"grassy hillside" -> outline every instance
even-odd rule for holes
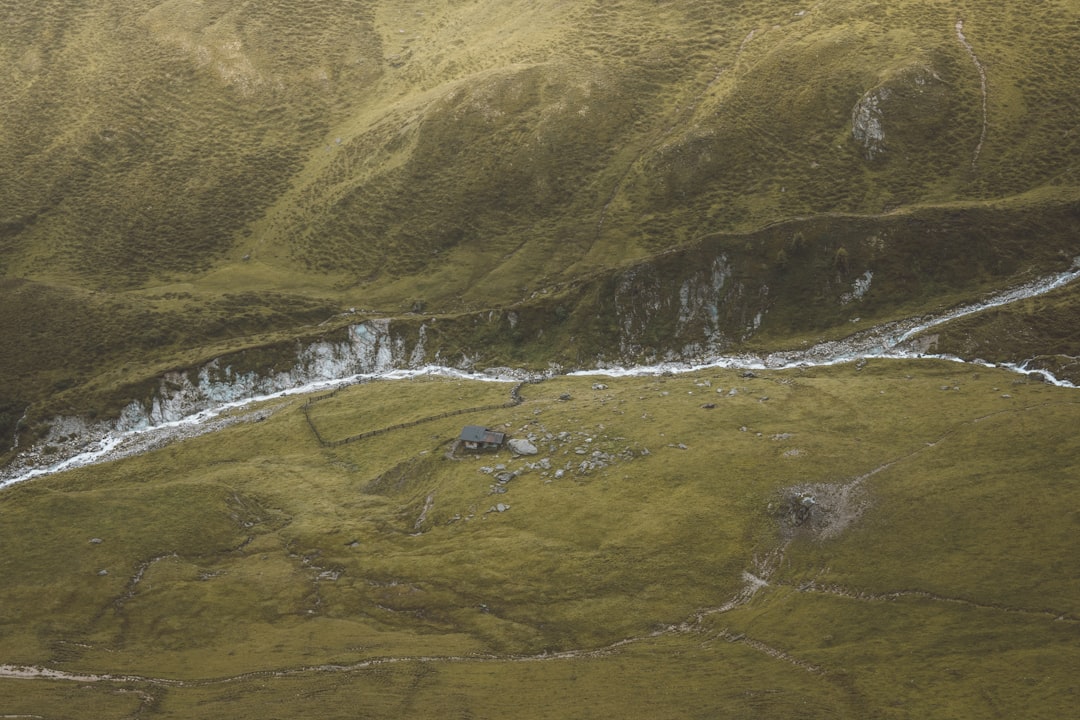
[[[891,320],[935,312],[1074,265],[1080,253],[1079,8],[1070,0],[928,2],[412,0],[172,0],[0,2],[0,464],[45,435],[56,415],[105,420],[152,394],[165,372],[195,370],[214,358],[260,373],[291,366],[304,342],[340,338],[349,324],[382,318],[409,360],[540,369],[803,347]],[[283,400],[270,417],[125,460],[39,479],[0,492],[0,715],[59,717],[576,717],[1067,717],[1075,704],[1076,626],[1076,401],[1067,390],[960,364],[877,362],[744,378],[733,372],[601,381],[566,377],[524,387],[524,404],[423,422],[424,418],[508,401],[509,386],[441,380],[357,386],[310,402]],[[936,328],[926,347],[969,358],[1032,363],[1078,381],[1077,289],[1071,288]],[[535,437],[537,458],[445,458],[449,442],[467,421]],[[820,501],[809,522],[796,524],[789,503],[808,491]]]
[[[769,373],[750,379],[728,370],[639,379],[566,378],[524,387],[520,406],[424,423],[333,448],[320,446],[297,399],[269,418],[130,459],[33,481],[0,494],[4,548],[0,635],[7,666],[41,666],[76,675],[110,675],[87,682],[0,679],[4,711],[68,718],[100,703],[100,717],[312,716],[477,716],[568,717],[616,712],[631,717],[741,716],[880,717],[1013,715],[1056,718],[1071,708],[1080,610],[1068,556],[1075,549],[1076,403],[1071,391],[955,364],[877,361],[861,367]],[[509,384],[434,381],[361,385],[314,400],[307,416],[327,441],[405,419],[506,400]],[[540,454],[445,457],[449,442],[470,421],[533,437]],[[809,521],[797,525],[788,504],[807,491],[819,501]]]
[[[6,7],[0,109],[0,268],[7,349],[36,348],[27,374],[17,361],[3,363],[3,406],[18,418],[76,366],[114,370],[149,353],[184,364],[193,349],[205,358],[245,333],[291,337],[320,309],[362,308],[389,315],[421,306],[429,312],[481,311],[556,293],[587,279],[645,263],[673,248],[694,248],[723,234],[730,260],[771,288],[778,337],[800,327],[828,328],[848,320],[803,299],[834,282],[782,244],[758,242],[763,227],[805,218],[813,224],[801,242],[830,269],[840,251],[854,255],[842,217],[863,217],[866,240],[894,232],[896,214],[924,207],[967,207],[974,215],[923,227],[947,245],[978,254],[991,233],[1013,248],[999,266],[958,263],[904,279],[925,257],[915,229],[887,245],[896,267],[875,271],[879,282],[905,284],[878,304],[925,309],[962,287],[998,286],[1023,272],[1048,271],[1047,256],[1076,254],[1076,52],[1080,22],[1069,2],[982,3],[665,3],[444,2],[250,3],[48,2]],[[39,336],[54,334],[55,316],[78,318],[64,324],[65,352],[51,353]],[[674,286],[696,270],[693,264],[663,270]],[[724,339],[736,345],[760,329],[744,325]],[[27,307],[23,280],[35,283],[33,306]],[[660,337],[661,348],[680,350],[682,340]],[[162,312],[160,297],[185,297]]]

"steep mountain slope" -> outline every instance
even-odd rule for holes
[[[11,438],[16,418],[46,416],[43,400],[62,390],[52,409],[107,412],[123,404],[107,375],[146,378],[229,350],[315,332],[309,327],[353,306],[385,316],[412,309],[466,319],[451,331],[453,349],[495,349],[484,362],[582,362],[624,351],[645,356],[790,338],[922,310],[1067,265],[1077,253],[1076,77],[1080,19],[1069,2],[959,3],[594,2],[278,3],[173,1],[5,4],[0,150],[0,271],[4,276],[3,438]],[[533,322],[494,343],[467,331],[480,313],[513,305]],[[63,353],[41,340],[64,327]],[[861,281],[860,303],[840,303]],[[571,321],[551,338],[551,319]]]

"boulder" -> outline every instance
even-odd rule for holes
[[[538,453],[537,448],[528,439],[512,439],[507,443],[511,451],[519,455],[534,455]]]

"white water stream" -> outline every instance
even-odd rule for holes
[[[270,378],[236,377],[229,383],[205,383],[180,389],[176,397],[155,402],[149,411],[136,404],[112,425],[92,427],[77,420],[61,460],[43,453],[41,446],[28,450],[0,472],[0,489],[34,478],[136,454],[184,438],[212,432],[236,422],[258,420],[272,413],[276,408],[255,408],[241,415],[234,411],[290,396],[316,392],[374,380],[405,380],[425,376],[441,376],[475,381],[516,382],[526,378],[521,372],[497,368],[480,374],[440,365],[408,369],[391,368],[391,355],[386,338],[372,335],[380,326],[378,322],[354,327],[352,344],[318,344],[305,349],[303,354],[315,359],[308,377],[292,374]],[[1080,278],[1080,264],[1074,263],[1074,269],[995,294],[981,302],[962,306],[938,316],[897,321],[863,331],[842,340],[824,342],[807,348],[761,355],[746,354],[714,356],[695,363],[666,363],[625,367],[613,366],[570,372],[573,376],[594,375],[619,377],[691,372],[713,368],[758,370],[837,365],[867,358],[915,359],[920,358],[968,362],[958,357],[920,353],[912,340],[936,326],[995,307],[1045,294]],[[1024,364],[996,364],[974,361],[989,367],[999,367],[1020,373],[1037,373],[1047,382],[1064,387],[1076,386],[1056,377],[1044,370],[1030,369]],[[184,414],[184,394],[196,393],[209,407]],[[341,368],[354,367],[358,355],[370,372],[336,373]],[[268,386],[279,388],[269,392],[259,392]]]

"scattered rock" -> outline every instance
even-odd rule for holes
[[[561,401],[569,401],[572,399],[572,395],[568,393],[564,393],[560,395],[559,395],[558,399]]]
[[[554,474],[554,478],[556,479],[560,479],[564,477],[565,471],[562,469],[557,469]]]
[[[100,544],[104,541],[100,538],[95,537],[95,538],[90,539],[89,543],[94,544]]]
[[[752,379],[758,377],[753,371],[747,370],[742,373],[741,376],[743,378]]]
[[[107,569],[102,569],[98,571],[97,575],[100,576],[105,576],[109,574]]]
[[[715,409],[716,405],[715,403],[707,403],[700,406],[704,409],[711,410],[711,409]]]
[[[601,383],[595,383],[591,386],[593,390],[602,391],[608,389],[608,385]]]

